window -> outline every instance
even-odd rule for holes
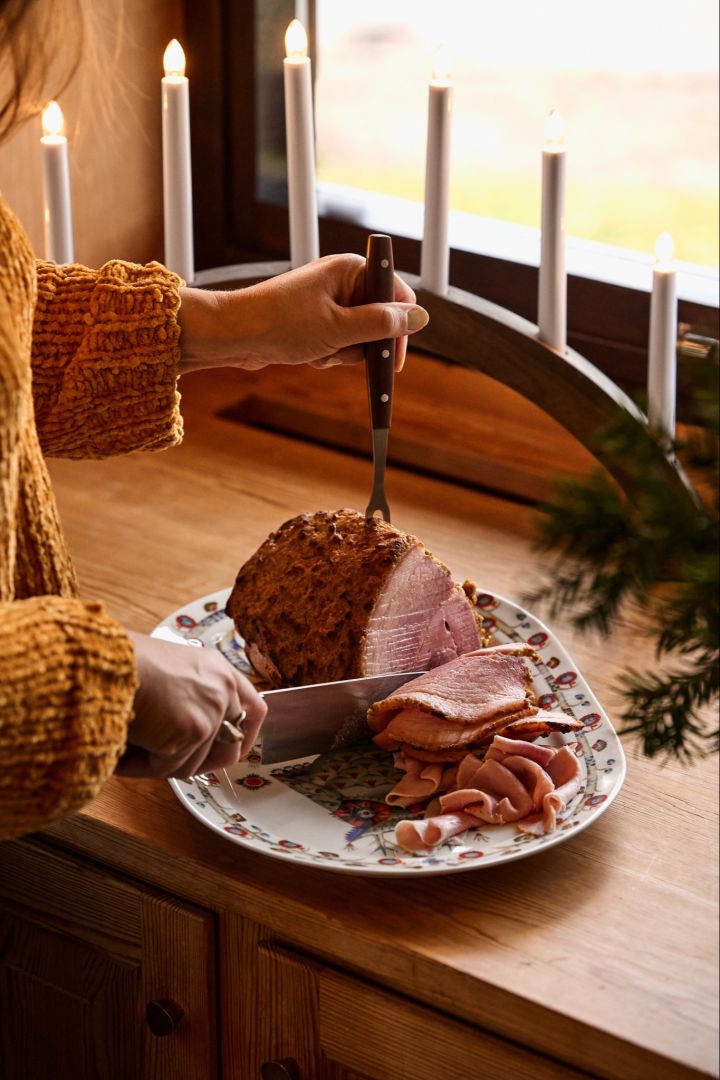
[[[369,0],[355,5],[316,0],[316,108],[319,181],[340,201],[342,187],[377,193],[416,203],[404,213],[415,232],[421,230],[427,88],[434,48],[443,41],[452,59],[454,99],[451,203],[458,215],[454,232],[460,247],[464,237],[481,250],[537,260],[543,120],[550,108],[559,108],[566,122],[568,156],[567,235],[651,256],[659,232],[671,232],[681,262],[718,268],[718,17],[716,0],[690,0],[682,5],[646,0],[608,0],[592,7],[573,0],[516,0],[504,5],[475,0],[395,0]],[[711,283],[715,275],[699,273],[685,290],[702,296],[702,279]],[[571,242],[570,263],[593,252]],[[512,227],[498,230],[497,220]]]
[[[598,7],[611,30],[605,35],[591,22],[572,48],[568,36],[589,7],[569,0],[513,0],[506,14],[482,0],[365,0],[356,6],[331,0],[305,0],[315,79],[322,252],[363,249],[368,230],[393,233],[397,266],[412,273],[419,270],[427,85],[436,37],[432,17],[440,13],[447,42],[471,21],[480,28],[479,61],[456,47],[454,78],[456,88],[454,178],[456,213],[467,213],[451,254],[451,282],[534,321],[536,317],[540,155],[545,114],[554,105],[565,111],[568,146],[568,228],[579,236],[568,256],[568,342],[628,389],[645,386],[651,250],[658,232],[673,231],[679,259],[717,259],[717,91],[709,57],[715,50],[718,23],[709,0],[651,7],[648,0],[632,0],[617,22],[610,17],[620,0]],[[186,3],[184,12],[193,90],[191,97],[197,268],[288,257],[282,67],[284,32],[297,7],[294,0],[210,0],[204,5]],[[675,63],[671,74],[646,71],[646,92],[681,142],[676,152],[650,145],[632,69],[635,56],[656,56],[646,41],[666,42],[655,67]],[[717,273],[705,265],[695,275],[703,288],[680,301],[680,322],[694,332],[717,336]],[[666,185],[665,203],[635,203],[632,234],[606,192],[620,177],[652,201]],[[591,67],[587,55],[591,41],[622,41],[613,76]],[[565,32],[547,64],[536,12]],[[683,215],[664,220],[676,204],[707,220],[690,241]],[[611,87],[623,105],[615,124],[606,103]],[[543,61],[545,73],[528,82],[533,49]],[[648,181],[639,181],[629,165],[631,157],[647,167]],[[603,163],[604,179],[593,176],[590,153]],[[584,114],[579,101],[583,83],[589,84]],[[598,272],[596,254],[609,258]],[[627,120],[634,126],[615,138]],[[487,89],[488,69],[496,82]]]

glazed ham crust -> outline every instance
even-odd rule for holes
[[[292,519],[272,533],[240,570],[226,608],[245,644],[248,657],[258,672],[276,686],[296,686],[403,670],[425,670],[478,647],[482,643],[473,605],[443,563],[431,556],[419,539],[377,519],[368,519],[353,509],[304,514]]]

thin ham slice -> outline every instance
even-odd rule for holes
[[[404,770],[404,776],[393,788],[386,798],[387,805],[407,807],[417,803],[422,803],[436,795],[440,791],[445,791],[454,784],[456,768],[443,763],[426,763],[399,753],[395,757],[395,766]]]
[[[535,744],[496,736],[483,760],[470,753],[459,765],[455,789],[439,797],[440,813],[419,822],[399,822],[394,836],[398,845],[412,851],[426,850],[463,831],[461,822],[466,822],[465,828],[482,823],[488,825],[513,823],[522,831],[545,833],[555,830],[558,817],[581,788],[584,778],[582,762],[568,746],[540,747]]]
[[[399,822],[395,831],[395,838],[398,845],[410,851],[424,851],[430,850],[451,837],[465,831],[473,825],[477,824],[477,819],[471,815],[465,813],[453,814],[449,813],[432,818],[416,821],[407,820]]]
[[[555,754],[555,748],[544,745],[496,735],[485,756],[502,760],[511,755],[520,755],[543,766],[548,766],[552,761]],[[566,722],[569,718],[563,714],[563,718]]]
[[[523,656],[504,651],[477,649],[439,666],[405,684],[393,695],[372,705],[368,714],[368,724],[376,732],[381,732],[400,711],[409,708],[437,715],[456,724],[478,725],[482,721],[521,711],[527,704],[532,685],[531,675]],[[527,653],[529,647],[521,645],[520,649]]]
[[[497,726],[505,727],[510,721],[515,722],[538,711],[535,707],[528,706],[512,714],[484,720],[477,724],[458,724],[442,716],[413,707],[402,709],[373,740],[383,749],[392,749],[403,743],[429,750],[439,750],[445,748],[459,749],[484,741]]]

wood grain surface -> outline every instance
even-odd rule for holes
[[[608,812],[584,833],[534,858],[509,865],[413,882],[361,879],[284,864],[225,842],[187,815],[165,782],[111,781],[91,807],[49,832],[57,841],[192,902],[261,924],[267,936],[399,994],[581,1071],[615,1080],[717,1076],[717,761],[708,760],[689,767],[646,760],[628,740],[629,769],[625,787]],[[52,473],[63,519],[85,595],[104,598],[112,614],[132,629],[149,631],[163,616],[187,601],[230,584],[239,566],[277,525],[299,512],[366,504],[371,472],[365,459],[216,418],[216,409],[239,398],[245,376],[240,372],[187,376],[182,383],[187,434],[183,446],[165,453],[93,462],[53,462]],[[395,523],[420,537],[460,580],[471,578],[482,588],[519,601],[538,570],[532,548],[532,512],[521,504],[391,467],[387,486]],[[553,626],[612,718],[619,704],[613,688],[623,666],[651,664],[654,658],[638,626],[628,619],[616,625],[609,640],[580,638],[560,619]]]

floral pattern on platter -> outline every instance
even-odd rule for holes
[[[572,661],[552,632],[533,616],[493,593],[480,591],[477,603],[497,642],[530,641],[540,658],[533,671],[536,695],[548,707],[560,709],[583,721],[584,727],[571,744],[585,762],[586,783],[560,818],[555,832],[539,836],[519,833],[511,826],[473,828],[426,853],[412,855],[394,844],[394,829],[399,819],[422,816],[422,805],[404,809],[388,807],[383,798],[399,776],[390,755],[369,743],[317,757],[263,767],[258,746],[233,769],[184,781],[169,781],[182,804],[209,829],[243,847],[292,862],[347,873],[390,876],[413,876],[456,872],[493,865],[539,852],[571,837],[593,822],[608,807],[624,783],[625,756],[612,725]],[[265,688],[248,663],[243,646],[224,610],[229,588],[194,601],[168,616],[157,629],[166,628],[189,643],[218,650],[261,689]]]

